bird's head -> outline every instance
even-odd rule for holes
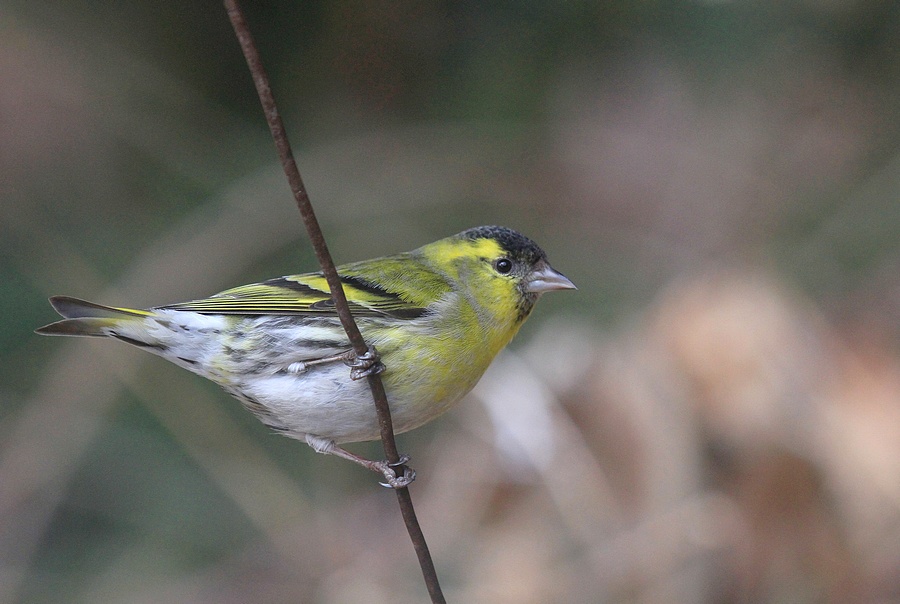
[[[497,317],[504,317],[517,326],[529,315],[535,303],[542,293],[555,290],[575,289],[575,285],[566,277],[551,267],[543,250],[530,239],[511,229],[498,226],[482,226],[473,228],[426,246],[422,250],[433,263],[447,270],[447,276],[455,282],[460,291],[470,298],[478,307]]]

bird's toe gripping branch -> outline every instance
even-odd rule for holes
[[[415,470],[405,465],[410,459],[409,455],[401,454],[400,459],[395,463],[390,463],[386,461],[375,462],[385,477],[387,481],[378,483],[385,487],[397,489],[406,487],[415,480],[416,476]],[[403,474],[398,476],[394,469],[403,467]]]
[[[357,354],[352,350],[345,359],[344,363],[351,368],[351,379],[358,380],[383,372],[385,368],[384,364],[380,360],[380,356],[374,346],[369,345],[367,352],[362,355]]]

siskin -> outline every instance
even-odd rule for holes
[[[274,431],[306,442],[317,452],[334,454],[384,474],[391,486],[405,486],[415,477],[411,470],[397,478],[386,462],[370,461],[343,449],[337,444],[381,438],[375,407],[366,380],[365,359],[357,359],[338,320],[325,278],[320,272],[281,277],[224,291],[209,298],[142,310],[105,306],[61,295],[49,300],[64,319],[37,329],[38,334],[111,337],[144,349],[219,384]],[[396,434],[413,429],[445,412],[471,390],[500,350],[513,338],[543,292],[576,288],[571,281],[551,267],[544,252],[531,240],[511,229],[484,225],[401,254],[342,265],[337,269],[352,313],[367,343],[379,351],[382,375]]]

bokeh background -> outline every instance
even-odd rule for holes
[[[533,236],[580,290],[546,296],[521,334],[466,401],[434,424],[399,438],[421,476],[411,489],[446,592],[451,602],[900,603],[900,4],[891,1],[617,2],[250,2],[246,8],[333,254],[342,262],[405,250],[480,223],[503,223]],[[278,164],[247,71],[221,5],[214,2],[4,0],[0,13],[0,602],[136,603],[421,602],[427,597],[393,497],[362,470],[270,433],[216,387],[155,357],[114,342],[38,338],[31,330],[55,318],[46,296],[63,293],[107,303],[146,306],[201,297],[231,286],[316,267]],[[353,449],[378,458],[377,443]]]

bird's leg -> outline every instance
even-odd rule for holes
[[[367,469],[383,475],[387,481],[379,484],[386,487],[397,489],[405,487],[415,480],[416,475],[415,470],[405,465],[410,459],[408,455],[402,455],[397,463],[391,463],[386,460],[374,461],[357,455],[338,446],[331,440],[312,435],[306,435],[306,441],[317,453],[332,454],[355,463]],[[403,474],[398,476],[393,468],[403,467]]]
[[[374,347],[370,346],[364,355],[357,355],[353,349],[334,355],[291,363],[287,369],[289,373],[296,374],[303,373],[311,367],[341,361],[351,368],[351,379],[358,380],[373,374],[382,372],[385,367],[380,361],[377,351]]]
[[[346,361],[347,355],[350,353],[340,353],[340,354],[308,360],[295,362],[290,364],[287,369],[289,373],[298,374],[303,373],[311,367],[339,361]]]
[[[353,349],[344,355],[344,363],[351,368],[351,379],[355,380],[359,380],[371,375],[381,373],[386,368],[380,361],[379,355],[376,349],[370,345],[366,353],[362,355],[357,355]]]

